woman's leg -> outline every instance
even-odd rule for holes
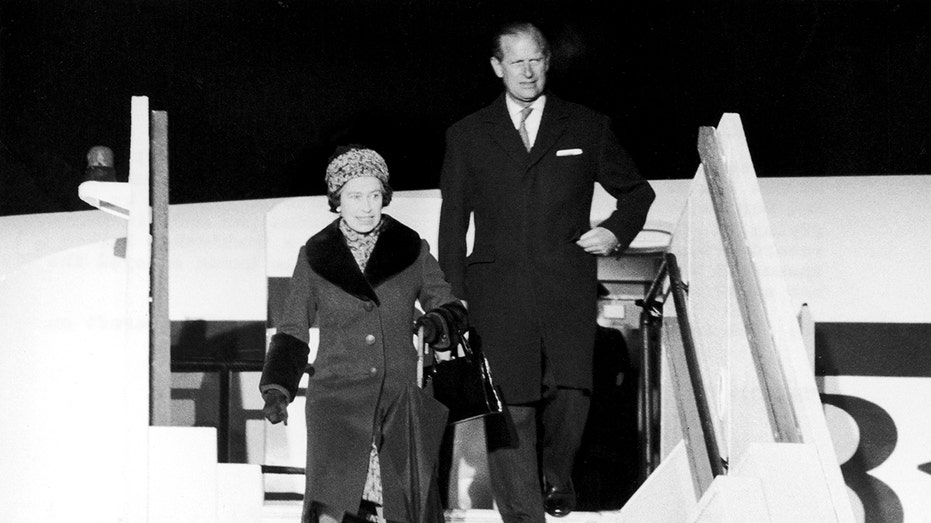
[[[321,513],[318,517],[318,523],[341,523],[343,519],[343,515],[337,516],[331,513]]]
[[[303,523],[342,523],[344,516],[344,514],[333,509],[332,508],[320,503],[312,502],[309,510],[305,514],[303,518]]]

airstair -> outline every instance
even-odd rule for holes
[[[7,521],[93,520],[98,521],[285,522],[299,519],[300,498],[268,496],[285,483],[284,492],[301,492],[291,467],[302,467],[300,438],[290,434],[267,435],[265,464],[223,464],[217,461],[217,434],[214,428],[164,426],[170,393],[170,369],[165,294],[167,263],[167,194],[162,191],[167,173],[167,122],[163,114],[149,110],[147,97],[133,97],[130,181],[125,184],[82,186],[82,198],[111,213],[113,237],[40,257],[0,277],[0,368],[5,369],[0,396],[6,420],[0,427],[0,468],[11,473],[0,474],[0,519]],[[851,506],[826,425],[796,306],[789,302],[739,117],[728,113],[715,128],[701,128],[699,149],[702,161],[664,254],[661,271],[643,301],[643,393],[640,400],[643,483],[622,509],[608,512],[576,512],[559,522],[631,521],[854,521]],[[414,197],[393,202],[393,210],[425,215],[424,223],[433,223],[439,202]],[[466,522],[501,521],[494,509],[450,509],[447,520]],[[287,235],[267,251],[287,253],[288,275],[295,250],[283,246],[297,240]]]

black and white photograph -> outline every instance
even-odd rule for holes
[[[695,2],[580,0],[5,0],[0,5],[0,417],[0,520],[17,522],[470,523],[805,521],[909,523],[931,513],[931,416],[924,402],[931,394],[931,208],[931,4],[915,0],[700,0]]]

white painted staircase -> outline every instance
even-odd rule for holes
[[[260,466],[247,464],[226,464],[217,462],[217,438],[215,428],[193,427],[149,427],[149,522],[188,522],[254,523],[262,521],[264,494]]]

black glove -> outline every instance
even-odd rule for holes
[[[451,346],[448,329],[442,316],[434,310],[425,314],[417,319],[414,326],[416,332],[422,326],[424,343],[431,345],[436,350],[448,350]]]
[[[416,320],[414,328],[415,332],[423,325],[424,331],[424,341],[432,346],[435,350],[446,351],[458,346],[461,334],[468,330],[468,315],[464,306],[458,302],[451,302],[431,310]]]
[[[263,410],[264,415],[273,425],[283,421],[287,426],[288,416],[287,408],[288,401],[285,395],[280,391],[276,389],[267,389],[262,395],[265,403]]]

